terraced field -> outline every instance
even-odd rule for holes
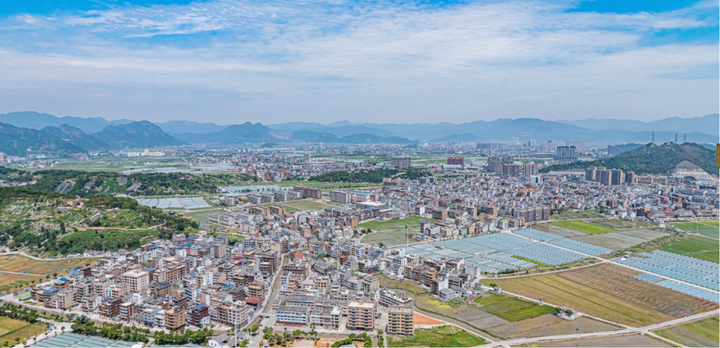
[[[492,280],[504,290],[532,298],[541,298],[548,303],[568,307],[585,313],[632,326],[645,326],[719,308],[717,304],[656,286],[633,278],[638,273],[623,267],[603,264],[565,272],[539,276]]]

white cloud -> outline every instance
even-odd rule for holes
[[[355,121],[394,122],[466,121],[501,117],[579,118],[590,117],[629,117],[652,119],[670,116],[691,116],[718,111],[718,78],[676,80],[666,76],[718,64],[717,44],[637,46],[644,31],[666,28],[692,28],[714,24],[712,19],[694,15],[698,7],[665,13],[613,14],[565,12],[565,6],[534,1],[460,5],[433,8],[383,4],[351,5],[340,2],[246,2],[222,0],[179,6],[123,7],[77,14],[59,14],[52,18],[24,16],[6,24],[15,26],[20,20],[48,33],[48,40],[18,30],[0,35],[29,35],[30,43],[0,44],[0,104],[8,111],[34,109],[62,114],[165,120],[179,118],[211,120],[226,123],[249,119],[269,124],[296,119],[326,121],[349,118]]]

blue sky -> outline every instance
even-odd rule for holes
[[[125,118],[158,121],[181,119],[218,123],[311,121],[327,123],[339,120],[358,122],[465,122],[482,119],[532,117],[547,119],[617,118],[651,120],[674,116],[691,117],[718,112],[718,1],[561,1],[452,1],[232,0],[56,0],[12,1],[0,8],[0,112],[28,110],[85,117]]]

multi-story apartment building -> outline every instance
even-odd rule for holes
[[[350,301],[347,306],[348,318],[347,328],[350,330],[357,330],[370,331],[374,330],[375,324],[375,312],[376,310],[374,302],[366,301]]]
[[[120,283],[128,284],[130,288],[130,291],[135,293],[143,291],[149,287],[149,276],[148,272],[144,271],[133,270],[124,273],[119,277]]]
[[[414,336],[414,311],[412,307],[400,306],[392,306],[388,308],[388,316],[387,333],[390,335],[395,335]]]

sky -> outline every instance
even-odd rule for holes
[[[533,1],[438,1],[426,0],[356,1],[334,0],[39,0],[27,1],[11,0],[0,7],[0,112],[37,111],[62,116],[97,117],[154,121],[187,120],[231,125],[248,121],[269,124],[297,121],[328,123],[341,120],[382,123],[461,123],[470,121],[528,117],[546,119],[622,118],[648,121],[669,117],[695,117],[718,112],[720,100],[719,71],[718,1],[657,0]]]

